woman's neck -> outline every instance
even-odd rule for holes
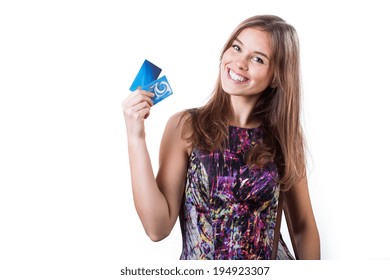
[[[235,96],[231,96],[232,115],[230,117],[228,124],[234,126],[246,128],[254,128],[259,126],[260,122],[253,117],[253,110],[257,102],[257,98],[246,98]]]

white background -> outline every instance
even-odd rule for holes
[[[304,96],[303,122],[309,149],[309,182],[312,201],[321,237],[322,258],[328,260],[390,260],[389,177],[390,138],[388,130],[390,92],[389,77],[390,54],[388,10],[384,1],[192,1],[86,1],[39,1],[2,1],[0,5],[0,224],[0,275],[4,274],[9,279],[23,279],[34,274],[34,279],[115,279],[121,268],[137,262],[146,265],[153,262],[176,261],[181,253],[181,236],[178,222],[169,237],[158,243],[151,242],[144,232],[135,210],[131,191],[125,128],[120,102],[129,94],[128,88],[145,58],[160,66],[171,84],[174,94],[153,108],[147,123],[147,141],[155,172],[158,167],[158,152],[161,136],[167,119],[175,112],[204,104],[212,90],[217,76],[220,51],[231,32],[245,18],[257,14],[276,14],[295,26],[300,37]]]

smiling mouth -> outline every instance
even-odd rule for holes
[[[249,79],[238,74],[232,70],[233,69],[228,68],[228,74],[230,78],[234,81],[243,83],[244,82],[248,81]]]

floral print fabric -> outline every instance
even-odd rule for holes
[[[251,260],[271,259],[272,247],[279,195],[278,172],[276,165],[272,162],[262,168],[254,167],[250,168],[246,165],[245,156],[250,149],[263,139],[263,130],[259,128],[249,129],[229,126],[229,137],[227,147],[223,152],[206,152],[199,149],[194,149],[189,160],[185,192],[179,217],[183,239],[183,248],[180,259]],[[293,259],[281,237],[276,259]]]

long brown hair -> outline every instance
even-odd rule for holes
[[[247,28],[257,28],[268,33],[271,41],[272,54],[271,63],[273,71],[273,79],[269,87],[262,92],[254,109],[253,113],[265,131],[266,138],[251,150],[247,157],[247,164],[252,165],[262,166],[271,161],[276,162],[279,171],[280,183],[283,189],[288,189],[304,177],[306,173],[303,135],[300,122],[300,101],[301,97],[300,80],[300,72],[299,43],[297,34],[294,28],[279,17],[271,15],[261,15],[248,18],[239,24],[227,41],[221,53],[220,60],[227,49],[230,48],[241,31]],[[225,147],[228,135],[228,121],[232,111],[230,96],[223,91],[219,74],[216,84],[210,99],[204,106],[191,111],[191,115],[184,124],[184,135],[190,135],[186,139],[195,147],[210,151],[221,150]]]

